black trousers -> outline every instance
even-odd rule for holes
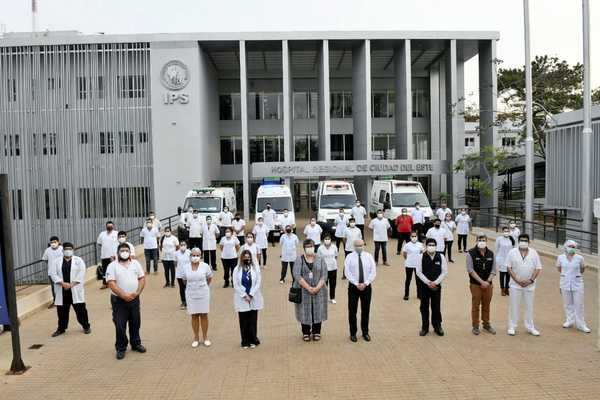
[[[268,242],[270,243],[274,246],[276,242],[275,236],[274,234],[275,230],[270,230],[267,236],[268,236]]]
[[[331,300],[335,299],[335,293],[337,281],[337,270],[332,270],[334,271],[328,271],[327,278],[327,284],[329,288],[329,294]]]
[[[287,273],[288,266],[289,264],[290,273],[292,276],[292,280],[293,278],[293,272],[294,262],[288,262],[282,261],[281,264],[281,274],[280,281],[281,281],[285,280]]]
[[[103,285],[106,285],[106,281],[105,277],[107,268],[108,266],[112,261],[112,259],[110,258],[103,258],[102,260],[101,258],[102,274],[102,281]]]
[[[158,250],[157,248],[155,249],[144,249],[144,254],[146,266],[146,269],[147,273],[150,273],[151,267],[151,260],[153,263],[154,272],[157,272],[158,268]]]
[[[387,241],[375,241],[374,243],[375,247],[374,256],[375,262],[378,263],[379,257],[379,252],[381,248],[381,250],[383,262],[386,263],[387,261]]]
[[[231,278],[232,280],[232,277],[233,271],[237,264],[237,258],[228,259],[224,259],[222,258],[221,260],[223,265],[224,271],[224,281],[228,284]]]
[[[165,278],[165,284],[168,286],[174,286],[175,278],[175,261],[163,260],[162,263],[163,263]]]
[[[186,304],[186,300],[185,293],[186,285],[185,280],[181,278],[177,278],[178,285],[179,289],[179,292],[181,303],[185,305]]]
[[[500,271],[499,275],[500,283],[500,287],[503,289],[509,289],[510,275],[508,272],[504,272]]]
[[[363,224],[356,224],[356,227],[359,228],[360,232],[361,232],[361,236],[363,240],[365,239],[364,230],[365,225]]]
[[[316,335],[321,333],[321,329],[322,323],[315,323],[311,325],[309,324],[301,324],[301,327],[303,335],[309,335],[311,334]]]
[[[357,331],[357,318],[358,304],[360,299],[361,313],[361,330],[363,335],[368,334],[369,332],[369,322],[370,306],[372,294],[372,289],[370,285],[366,287],[362,292],[353,284],[349,283],[348,290],[348,302],[349,324],[350,335],[356,335]]]
[[[213,271],[217,271],[216,251],[217,250],[204,250],[203,253],[203,258],[205,263],[210,265]]]
[[[258,310],[249,310],[251,311],[238,312],[240,328],[241,342],[241,346],[249,346],[253,344],[255,345],[259,344],[257,336],[257,320]]]
[[[188,242],[190,250],[194,248],[202,249],[202,245],[203,241],[202,237],[189,237]]]
[[[49,278],[50,285],[53,298],[53,303],[54,305],[55,297],[55,293],[54,282],[53,282],[51,277],[49,275],[48,279]]]
[[[410,242],[410,232],[399,232],[398,235],[399,235],[397,243],[397,253],[400,253],[405,242]]]
[[[239,236],[237,236],[237,238],[240,243],[240,247],[244,245],[245,243],[245,236],[243,235]]]
[[[405,282],[405,290],[404,295],[405,297],[409,297],[410,289],[410,285],[412,280],[413,274],[416,275],[415,270],[415,268],[411,268],[405,267],[405,275],[406,273]],[[417,279],[416,276],[415,279]]]
[[[460,251],[462,250],[467,251],[467,235],[458,234],[458,250]]]
[[[418,290],[420,301],[420,309],[422,320],[422,329],[428,331],[429,327],[430,310],[431,308],[431,324],[434,329],[440,328],[442,323],[442,317],[440,309],[441,297],[441,286],[434,290],[431,289],[423,283],[419,281],[418,286]]]
[[[76,314],[77,320],[83,329],[88,329],[90,326],[88,318],[88,314],[85,303],[73,304],[72,294],[71,290],[62,289],[63,302],[63,306],[56,306],[58,319],[58,331],[66,331],[68,327],[69,321],[70,308],[72,306]]]
[[[452,249],[453,241],[445,241],[445,249],[444,254],[447,255],[448,260],[451,261],[452,261]]]
[[[267,260],[267,248],[263,248],[262,250],[261,248],[261,253],[262,257],[261,261],[261,265],[266,266]]]
[[[419,242],[420,241],[422,241],[424,235],[423,228],[423,224],[420,223],[416,223],[412,225],[412,230],[417,232]]]
[[[112,315],[116,333],[116,338],[115,347],[117,351],[125,351],[129,342],[132,348],[141,344],[140,331],[141,322],[140,307],[140,302],[139,297],[130,302],[128,302],[116,296],[111,295]],[[127,326],[129,329],[129,341],[127,335]]]
[[[343,242],[343,238],[339,237],[336,236],[335,239],[336,246],[339,252],[340,246],[341,245],[343,249],[344,244]]]

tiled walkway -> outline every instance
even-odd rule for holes
[[[443,290],[442,306],[446,336],[418,337],[420,318],[414,288],[409,302],[402,301],[403,263],[393,250],[392,267],[379,267],[374,289],[371,326],[372,342],[351,343],[348,338],[345,280],[338,282],[338,304],[330,307],[328,321],[324,324],[323,339],[320,343],[303,343],[291,304],[287,300],[287,286],[279,286],[278,248],[269,248],[269,266],[264,272],[265,310],[259,314],[259,335],[263,344],[253,351],[240,349],[237,317],[232,308],[232,289],[222,289],[221,265],[213,283],[209,334],[214,344],[211,348],[191,349],[191,330],[187,313],[179,310],[178,289],[162,289],[163,275],[151,275],[142,298],[142,337],[148,349],[148,354],[128,353],[125,361],[114,360],[114,336],[107,291],[99,291],[96,283],[86,288],[93,333],[84,336],[72,313],[70,330],[62,338],[49,338],[56,325],[55,310],[42,311],[24,321],[22,329],[25,362],[32,367],[24,376],[0,376],[0,399],[147,399],[528,399],[600,399],[600,356],[595,347],[595,331],[588,335],[561,328],[563,315],[554,260],[543,258],[545,268],[537,287],[535,321],[543,336],[537,338],[526,334],[520,329],[516,337],[506,336],[507,298],[495,294],[492,310],[493,322],[498,329],[496,337],[483,333],[477,338],[470,333],[470,297],[462,254],[456,256]],[[596,271],[588,271],[587,276],[586,307],[589,327],[596,328]],[[10,364],[10,336],[4,333],[0,338],[0,371]],[[33,344],[44,344],[40,350],[26,349]]]

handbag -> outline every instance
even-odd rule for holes
[[[292,286],[290,288],[288,296],[288,300],[293,303],[297,304],[301,304],[302,302],[302,289],[296,281],[297,280],[293,280]],[[304,262],[302,262],[302,269],[304,266]]]

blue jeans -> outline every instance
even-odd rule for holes
[[[153,259],[154,263],[154,272],[157,272],[158,268],[158,259],[159,255],[157,247],[156,249],[144,249],[144,254],[146,265],[146,273],[150,273],[151,268],[150,263]]]

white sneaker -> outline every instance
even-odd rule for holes
[[[564,328],[571,328],[573,325],[573,323],[566,321],[568,322],[564,322],[562,326]]]
[[[335,299],[332,299],[331,302],[331,304],[336,304],[337,303]]]
[[[578,327],[577,329],[582,332],[586,333],[590,333],[591,331],[591,329],[586,326],[582,326],[584,327]]]
[[[211,341],[207,339],[207,341],[206,339],[203,343],[205,347],[210,347],[212,345]]]
[[[540,336],[540,332],[534,328],[533,328],[529,330],[528,329],[528,333],[532,335],[533,336]]]
[[[515,332],[516,333],[514,328],[510,328],[507,330],[507,334],[511,336],[515,336]]]
[[[250,347],[252,349],[256,348],[256,345],[255,344],[251,344]]]
[[[199,341],[193,341],[192,346],[193,348],[197,348],[199,345]]]
[[[280,280],[279,282],[280,284],[284,284],[285,283],[284,280]]]

